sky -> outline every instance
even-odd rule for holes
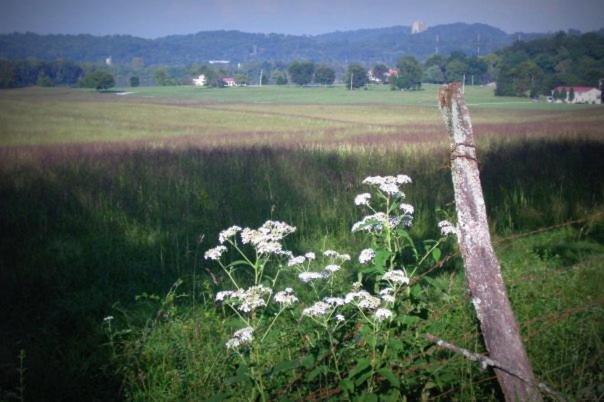
[[[317,34],[342,30],[384,27],[398,25],[410,25],[415,20],[422,20],[429,26],[457,22],[480,22],[495,26],[507,32],[550,32],[572,28],[587,31],[604,28],[604,0],[37,0],[0,0],[0,33],[22,32],[78,34],[87,33],[96,35],[123,34],[152,38],[175,34],[186,34],[209,30],[232,29],[250,32],[297,34]]]

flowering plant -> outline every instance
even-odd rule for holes
[[[327,362],[311,371],[311,380],[318,373],[328,381],[334,377],[339,382],[341,390],[349,396],[361,389],[374,393],[383,377],[395,388],[401,384],[390,368],[391,362],[400,358],[400,344],[391,341],[393,334],[407,338],[409,346],[418,338],[415,323],[421,320],[423,312],[418,299],[421,289],[414,285],[418,274],[427,262],[438,262],[441,256],[439,247],[446,237],[456,233],[455,227],[445,220],[439,223],[442,236],[439,240],[423,241],[423,247],[417,247],[409,232],[413,222],[414,207],[405,202],[406,195],[400,187],[413,183],[408,175],[367,177],[363,182],[373,191],[356,195],[354,203],[370,212],[351,227],[353,233],[367,235],[370,245],[359,253],[357,259],[360,265],[357,282],[347,286],[348,292],[338,294],[343,286],[336,286],[337,278],[351,277],[351,256],[328,249],[318,254],[311,251],[297,256],[284,248],[282,241],[297,229],[283,222],[268,221],[256,229],[233,226],[221,232],[218,238],[220,244],[205,253],[205,258],[217,262],[230,282],[233,288],[216,292],[215,301],[233,312],[241,324],[225,345],[249,368],[249,375],[254,385],[253,399],[267,400],[260,360],[263,344],[279,317],[287,311],[291,319],[311,325],[311,333],[300,325],[298,335],[313,350],[326,350]],[[297,277],[298,284],[277,290],[284,276]],[[355,355],[356,365],[350,369],[351,355]],[[237,255],[235,261],[227,262],[227,255]],[[302,289],[297,296],[294,287]]]

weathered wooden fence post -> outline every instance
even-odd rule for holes
[[[498,368],[494,369],[503,392],[507,401],[541,401],[542,397],[537,387],[530,362],[528,359],[508,297],[498,261],[492,247],[476,156],[475,144],[469,112],[464,100],[459,82],[441,86],[439,93],[439,106],[449,132],[451,147],[451,165],[457,214],[459,246],[464,263],[467,283],[490,357],[509,368],[509,372]],[[519,373],[522,379],[518,376],[509,373]]]

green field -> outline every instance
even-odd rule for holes
[[[446,133],[435,104],[436,86],[415,92],[394,92],[382,87],[350,92],[342,88],[265,87],[202,89],[190,87],[127,88],[128,95],[62,88],[34,88],[0,91],[0,304],[7,307],[0,323],[0,400],[179,400],[238,399],[235,395],[252,395],[241,365],[224,347],[237,322],[211,301],[226,282],[218,266],[202,258],[206,249],[215,246],[219,231],[233,224],[256,227],[268,219],[284,220],[298,228],[286,246],[297,254],[334,248],[354,257],[339,287],[345,288],[362,268],[355,259],[368,242],[349,229],[362,215],[352,202],[365,176],[406,173],[415,180],[408,190],[408,200],[416,209],[411,237],[415,240],[438,237],[436,222],[454,213]],[[597,400],[602,394],[604,313],[601,286],[604,280],[604,114],[600,106],[535,103],[518,98],[495,98],[490,89],[468,87],[466,93],[478,141],[481,174],[492,232],[508,288],[537,377],[562,393],[568,400]],[[469,349],[483,351],[476,321],[464,290],[462,265],[456,256],[418,282],[417,303],[425,303],[419,323],[396,329],[401,351],[388,368],[400,382],[375,378],[383,395],[396,391],[412,400],[496,400],[501,397],[492,371],[481,371],[474,363],[401,336],[406,331],[430,331]],[[307,354],[321,355],[319,345],[292,335],[310,331],[308,323],[288,320],[275,326],[278,338],[268,338],[269,349],[257,363],[264,368],[268,400],[346,400],[329,364],[303,364],[292,357]],[[359,341],[356,350],[341,351],[341,370],[353,375],[365,346]],[[287,279],[306,304],[309,296],[295,280]],[[183,281],[175,301],[167,291],[179,278]],[[368,378],[354,377],[359,398]],[[447,243],[441,250],[454,255],[455,243]],[[110,332],[103,317],[115,316]],[[405,353],[421,347],[420,356]]]

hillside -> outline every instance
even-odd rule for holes
[[[16,33],[0,35],[0,58],[10,60],[32,58],[43,60],[65,59],[80,62],[102,62],[109,56],[118,64],[130,63],[134,57],[143,58],[145,65],[183,65],[206,62],[213,59],[225,59],[235,62],[264,61],[290,61],[294,59],[308,59],[320,62],[345,63],[354,61],[368,63],[380,62],[393,63],[402,53],[425,59],[435,52],[438,36],[438,51],[445,54],[458,50],[470,54],[476,54],[478,44],[481,54],[487,54],[510,44],[518,38],[518,34],[508,34],[497,28],[483,24],[456,23],[431,27],[422,33],[411,35],[409,27],[404,26],[337,32],[312,36],[302,36],[278,34],[247,33],[238,31],[207,31],[186,35],[176,35],[153,39],[147,39],[124,35],[100,36],[84,35],[41,35],[33,33]],[[532,38],[541,34],[522,34],[523,39]]]

